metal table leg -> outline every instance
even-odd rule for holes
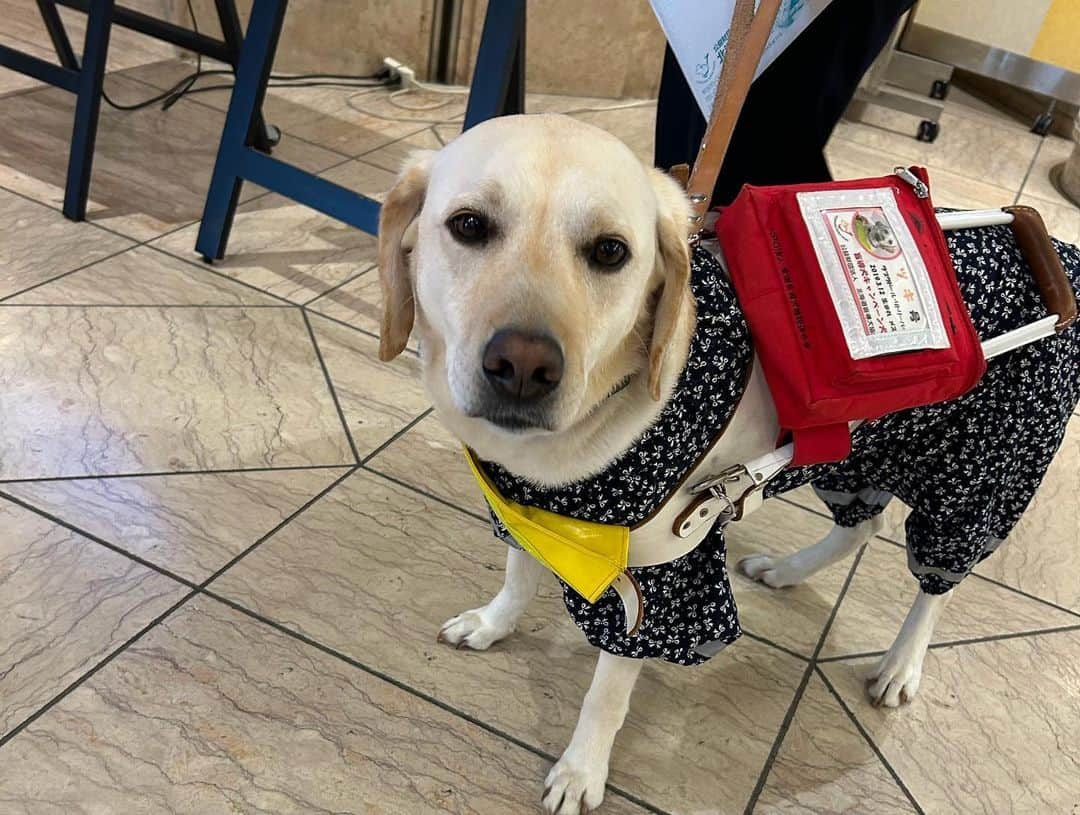
[[[225,41],[232,56],[230,63],[234,71],[234,76],[239,63],[239,57],[243,38],[243,34],[238,13],[234,0],[214,0],[220,27]],[[263,118],[261,110],[256,110],[252,125],[251,141],[257,149],[269,153],[278,140],[271,137],[270,131]]]
[[[525,109],[525,58],[526,0],[501,0],[488,5],[465,117],[464,130],[495,116],[523,113]]]
[[[71,70],[78,70],[79,66],[54,0],[36,0],[42,20],[49,34],[61,65],[65,68]]]
[[[247,32],[242,42],[229,106],[195,248],[208,260],[222,258],[224,254],[243,182],[242,168],[245,153],[251,141],[256,114],[261,109],[287,6],[287,0],[254,0]]]
[[[85,219],[102,90],[107,54],[114,0],[90,0],[81,67],[78,73],[76,104],[65,191],[63,214],[76,222]]]

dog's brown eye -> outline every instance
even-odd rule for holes
[[[612,238],[602,238],[594,244],[591,255],[591,261],[596,265],[606,270],[613,270],[621,266],[625,261],[628,255],[628,247],[622,241]]]
[[[489,225],[482,215],[472,212],[460,212],[450,218],[448,225],[453,235],[462,243],[473,244],[482,242],[488,238],[489,232]]]

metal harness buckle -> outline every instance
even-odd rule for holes
[[[689,489],[690,494],[696,496],[686,509],[676,517],[672,531],[677,537],[687,538],[707,524],[719,523],[722,527],[747,515],[761,504],[765,485],[791,461],[791,447],[785,447],[743,464],[737,464],[726,468],[715,475],[707,477],[693,484]]]

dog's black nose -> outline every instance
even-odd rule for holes
[[[538,400],[553,391],[561,381],[564,371],[564,355],[559,345],[552,337],[528,334],[512,329],[503,329],[494,334],[484,350],[482,364],[485,375],[497,393],[522,402]]]

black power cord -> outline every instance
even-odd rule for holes
[[[202,55],[197,53],[195,71],[178,80],[172,87],[147,99],[131,104],[118,103],[110,98],[103,88],[102,97],[106,103],[117,110],[132,111],[143,109],[162,102],[162,110],[167,110],[186,95],[203,92],[233,88],[231,83],[194,88],[195,84],[203,77],[234,74],[231,69],[216,69],[204,71],[202,67]],[[368,88],[388,86],[396,83],[389,69],[383,69],[371,75],[318,74],[271,74],[268,87],[349,87]],[[186,4],[194,33],[200,34],[196,17],[191,0],[187,0]]]

